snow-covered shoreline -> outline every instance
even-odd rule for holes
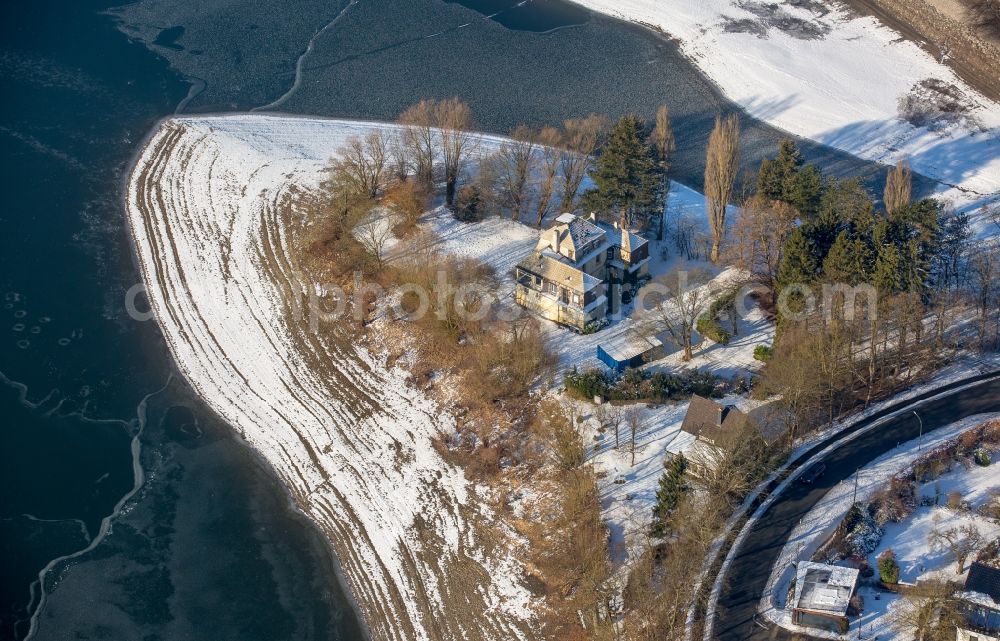
[[[775,4],[743,0],[572,0],[592,10],[661,30],[679,41],[681,51],[732,100],[754,116],[782,130],[832,146],[862,158],[889,164],[907,156],[916,171],[953,187],[942,194],[960,205],[975,206],[1000,197],[1000,106],[965,84],[950,68],[875,19],[854,15],[847,8],[823,1]],[[959,95],[960,112],[919,128],[899,116],[900,100],[912,96],[916,102],[924,105],[930,96]]]
[[[305,293],[293,256],[287,252],[288,233],[277,203],[294,186],[315,186],[327,159],[351,136],[394,125],[258,115],[169,118],[149,138],[130,175],[126,199],[129,222],[148,297],[178,368],[196,391],[266,459],[301,509],[329,536],[354,597],[374,639],[529,639],[535,636],[528,592],[521,584],[519,566],[508,546],[480,540],[475,523],[492,523],[493,517],[460,469],[443,461],[431,445],[434,437],[453,429],[453,418],[407,382],[406,373],[386,366],[384,358],[334,329],[319,335],[309,331],[292,301]]]

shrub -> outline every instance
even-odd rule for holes
[[[985,467],[990,465],[991,461],[989,453],[983,448],[979,448],[974,452],[973,457],[976,464]]]
[[[983,428],[982,433],[982,441],[988,445],[996,445],[1000,444],[1000,420],[989,421]]]
[[[753,353],[754,360],[755,359],[762,362],[767,362],[773,354],[774,350],[772,346],[760,344],[756,346]]]
[[[900,571],[894,552],[890,548],[878,556],[878,565],[879,575],[882,582],[889,585],[898,584]]]
[[[592,399],[596,396],[607,397],[608,395],[610,381],[603,371],[596,369],[592,369],[580,374],[575,366],[573,370],[565,375],[565,385],[568,391],[576,395],[585,399]]]
[[[464,222],[473,222],[477,221],[481,218],[483,201],[479,187],[475,185],[469,185],[460,189],[456,195],[452,210],[454,217],[458,220]]]
[[[385,194],[385,201],[399,216],[399,220],[393,231],[400,238],[404,237],[416,229],[417,221],[427,208],[429,197],[426,187],[418,181],[407,181],[394,183]]]
[[[916,506],[916,486],[910,479],[895,478],[891,481],[889,489],[878,496],[872,503],[875,520],[880,526],[888,522],[900,522],[906,518]]]
[[[707,315],[700,316],[697,322],[697,331],[702,335],[722,345],[728,345],[732,337],[730,333],[726,331],[716,319]]]
[[[860,556],[866,556],[875,550],[883,534],[883,530],[869,513],[868,509],[856,503],[849,511],[842,524],[845,533],[844,540],[850,553]]]
[[[962,434],[959,440],[960,445],[959,450],[960,453],[965,452],[974,451],[980,440],[981,435],[979,430],[971,430]]]
[[[580,398],[589,400],[598,395],[608,400],[625,401],[645,400],[655,402],[687,399],[693,394],[709,397],[718,397],[719,378],[713,374],[696,370],[684,371],[678,374],[669,374],[662,372],[651,373],[634,369],[628,369],[620,376],[602,370],[594,369],[581,373],[575,367],[566,374],[564,380],[567,391]]]
[[[587,335],[593,334],[610,325],[610,319],[606,318],[603,318],[598,320],[587,323],[582,330],[582,334]]]

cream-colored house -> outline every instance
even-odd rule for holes
[[[558,217],[554,226],[543,233],[533,254],[516,266],[516,302],[546,318],[582,331],[597,325],[618,307],[617,295],[622,284],[633,284],[648,274],[649,252],[648,240],[618,226],[597,222],[594,215],[587,219],[568,213]]]

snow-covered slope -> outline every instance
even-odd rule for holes
[[[510,545],[462,471],[442,460],[432,446],[432,438],[454,429],[453,419],[407,383],[404,372],[386,367],[383,357],[355,343],[350,332],[330,325],[315,333],[296,304],[306,291],[288,249],[287,227],[276,204],[293,185],[316,185],[325,162],[348,137],[391,125],[297,118],[240,115],[167,120],[152,136],[132,172],[128,190],[128,213],[149,298],[179,368],[202,397],[261,453],[287,485],[299,506],[321,526],[333,543],[352,591],[376,640],[530,639],[535,636],[528,600]],[[484,139],[486,149],[498,140]]]
[[[1000,106],[972,89],[942,63],[873,18],[858,17],[826,0],[775,3],[747,0],[573,0],[596,11],[657,27],[679,40],[682,51],[733,100],[758,117],[792,133],[810,138],[865,158],[890,163],[908,155],[916,171],[958,188],[948,196],[969,204],[1000,193]],[[900,100],[910,97],[923,116],[938,114],[931,126],[915,126],[900,116]]]

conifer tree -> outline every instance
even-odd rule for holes
[[[879,293],[885,295],[895,293],[901,290],[903,285],[902,260],[898,248],[893,244],[882,244],[879,249],[873,276],[873,283]]]
[[[790,189],[803,162],[801,154],[792,140],[786,138],[779,141],[779,152],[776,158],[763,160],[758,176],[757,189],[759,194],[769,199],[789,202],[788,197]]]
[[[816,276],[817,268],[817,262],[813,254],[813,247],[801,228],[797,228],[791,235],[786,243],[784,255],[778,273],[778,280],[781,287],[796,283],[808,284],[813,282]]]
[[[841,283],[856,284],[860,277],[856,270],[856,266],[852,257],[853,243],[846,230],[840,232],[823,262],[823,274],[826,281],[834,283]]]
[[[690,489],[685,480],[687,461],[681,453],[663,463],[666,469],[659,481],[659,486],[656,492],[656,502],[653,508],[654,523],[652,530],[653,535],[662,538],[669,534],[667,520],[670,515],[679,505],[683,497]]]
[[[868,236],[874,224],[874,207],[871,197],[857,178],[842,180],[830,180],[824,188],[817,219],[837,227],[848,225],[852,227],[855,236]]]
[[[824,260],[823,265],[823,274],[825,282],[834,283],[845,283],[853,286],[868,281],[871,273],[873,260],[869,246],[863,239],[854,237],[845,229],[838,236]]]
[[[822,175],[816,167],[810,164],[801,168],[786,188],[785,200],[799,209],[803,220],[813,220],[819,214],[824,187]]]
[[[586,208],[601,212],[614,212],[624,224],[632,224],[638,218],[645,218],[653,209],[657,201],[659,182],[651,148],[644,140],[644,124],[638,116],[630,115],[623,117],[614,125],[590,175],[596,186],[585,194],[583,203]]]

